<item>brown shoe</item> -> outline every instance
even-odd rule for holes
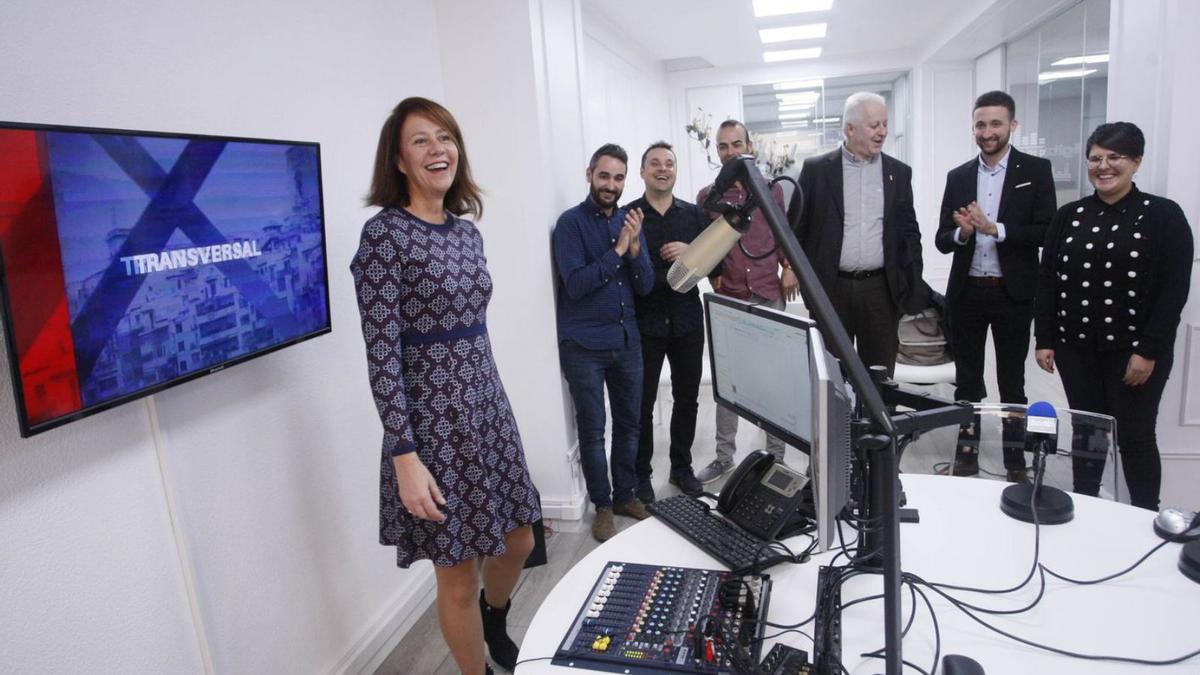
[[[1028,483],[1032,482],[1028,479],[1027,471],[1024,467],[1020,469],[1010,469],[1006,471],[1006,478],[1009,483]]]
[[[603,507],[597,508],[592,528],[592,535],[597,541],[604,542],[616,535],[616,530],[613,518],[613,512],[612,508]]]
[[[634,518],[638,520],[643,520],[649,518],[650,514],[641,500],[635,496],[628,501],[613,506],[613,513]]]

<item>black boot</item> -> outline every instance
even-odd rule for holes
[[[494,673],[491,667],[485,664],[485,675],[494,675]]]
[[[498,665],[506,670],[511,671],[515,668],[519,651],[518,646],[508,637],[506,623],[507,614],[512,605],[510,599],[502,609],[489,606],[481,589],[479,602],[482,616],[484,639],[492,659]]]

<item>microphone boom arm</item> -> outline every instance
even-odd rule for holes
[[[897,477],[898,473],[897,429],[886,407],[881,394],[855,349],[807,257],[791,229],[785,225],[786,217],[771,197],[770,189],[754,162],[753,156],[743,155],[725,164],[714,184],[713,193],[723,194],[734,181],[740,181],[758,203],[775,238],[798,279],[802,296],[824,337],[827,346],[840,361],[845,372],[863,404],[874,429],[889,439],[889,443],[873,455],[876,466],[871,469],[876,487],[880,503],[876,505],[884,516],[879,524],[884,589],[885,661],[887,675],[900,675],[903,669],[902,652],[902,620]]]

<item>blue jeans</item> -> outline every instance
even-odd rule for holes
[[[594,350],[583,348],[570,342],[562,342],[560,346],[560,363],[575,406],[581,461],[589,497],[596,508],[605,508],[631,500],[636,482],[635,463],[638,451],[640,403],[642,386],[643,366],[640,346],[613,350]],[[608,386],[609,402],[613,417],[613,435],[611,451],[612,484],[610,488],[608,462],[605,455],[604,436],[606,417],[604,402],[604,387]]]

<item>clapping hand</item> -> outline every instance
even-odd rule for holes
[[[996,236],[999,233],[995,223],[991,222],[982,211],[977,202],[972,201],[966,208],[967,214],[976,231],[992,236]]]
[[[953,212],[952,217],[955,223],[961,229],[961,238],[964,242],[974,234],[975,227],[966,207],[961,207]]]
[[[627,210],[624,223],[622,227],[622,237],[628,233],[628,252],[630,256],[636,258],[640,253],[640,246],[641,242],[640,237],[643,219],[643,214],[641,209],[636,208]]]

